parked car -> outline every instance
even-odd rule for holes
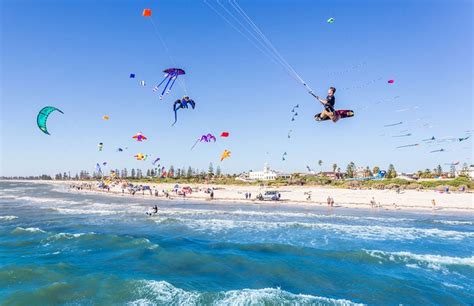
[[[263,195],[261,194],[260,193],[257,197],[258,200],[267,201],[277,201],[279,200],[281,196],[279,192],[277,191],[266,191]]]

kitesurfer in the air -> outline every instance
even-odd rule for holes
[[[334,108],[335,102],[335,97],[334,95],[336,91],[336,88],[332,87],[331,86],[328,90],[328,94],[326,98],[327,99],[322,99],[318,96],[311,92],[309,93],[312,95],[320,102],[324,105],[324,109],[321,113],[317,119],[318,120],[323,120],[327,118],[328,117],[334,122],[335,122],[339,119],[336,113]]]

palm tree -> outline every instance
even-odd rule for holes
[[[320,160],[319,159],[318,164],[320,167],[320,173],[322,173],[322,166],[323,162],[324,161]]]
[[[337,167],[338,167],[336,163],[335,162],[332,166],[333,172],[336,172]]]

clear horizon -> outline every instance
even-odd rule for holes
[[[107,162],[111,169],[154,168],[151,163],[157,156],[165,166],[207,169],[210,161],[224,173],[238,173],[250,170],[260,170],[267,161],[273,169],[285,172],[306,172],[306,165],[319,171],[318,160],[323,160],[322,170],[330,170],[335,162],[343,171],[351,160],[358,166],[385,169],[392,163],[398,172],[413,172],[439,166],[448,171],[448,163],[456,162],[472,164],[473,139],[460,142],[446,140],[429,145],[421,140],[434,136],[439,140],[465,137],[473,128],[472,55],[472,1],[360,1],[356,6],[347,1],[240,1],[240,5],[271,41],[278,51],[317,93],[324,97],[329,86],[336,86],[336,109],[353,109],[356,116],[336,122],[314,122],[313,117],[323,107],[282,69],[267,58],[201,1],[68,1],[22,1],[4,0],[1,5],[2,14],[1,73],[0,176],[54,175],[67,169],[73,174],[82,170],[93,172],[96,163]],[[185,80],[187,92],[196,102],[196,109],[178,110],[178,122],[173,128],[173,102],[187,93],[177,84],[161,102],[151,90],[162,78],[162,70],[176,65],[186,70]],[[49,137],[36,127],[36,115],[41,108],[48,105],[59,107],[65,114],[53,113],[48,120]],[[156,36],[152,24],[141,15],[144,8],[153,9],[153,18],[173,58],[169,58],[166,49]],[[231,132],[228,138],[218,138],[216,143],[199,143],[193,150],[189,150],[200,135],[210,133],[217,136],[224,131]],[[130,137],[141,131],[149,138],[144,143],[136,142]],[[225,148],[233,152],[231,157],[219,163],[220,155]],[[151,156],[147,161],[136,161],[133,156],[140,152]],[[297,103],[300,107],[293,123],[291,110]],[[413,143],[424,144],[418,147],[395,149]],[[96,148],[99,142],[105,143],[102,152]],[[384,127],[402,121],[402,126]],[[123,152],[115,152],[120,147],[129,147]],[[331,17],[336,18],[332,25],[326,21]],[[146,80],[146,87],[139,86],[141,80]],[[136,79],[129,79],[130,73],[136,73]],[[443,148],[446,152],[428,153]],[[111,116],[107,122],[101,118],[105,115]]]

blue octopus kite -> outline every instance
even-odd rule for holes
[[[175,117],[175,122],[171,125],[174,126],[177,121],[177,112],[179,109],[183,109],[188,108],[188,105],[192,105],[191,106],[193,110],[195,108],[195,104],[194,100],[191,99],[187,96],[185,96],[181,99],[179,99],[174,102],[173,109]]]

